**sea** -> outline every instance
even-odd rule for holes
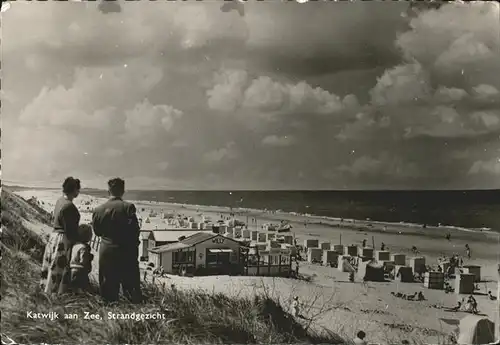
[[[433,226],[454,226],[458,228],[475,229],[480,229],[484,231],[500,231],[500,190],[428,191],[167,191],[135,190],[127,191],[126,198],[130,200],[143,200],[184,204],[226,207],[236,209],[246,209],[288,212],[315,216],[353,219],[400,223],[400,222]],[[98,197],[106,197],[108,192],[97,190],[87,190],[81,192]]]

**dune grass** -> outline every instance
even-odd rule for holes
[[[158,343],[207,344],[230,343],[250,344],[271,343],[318,343],[339,344],[345,342],[335,334],[315,332],[289,315],[275,300],[266,296],[257,297],[253,299],[228,297],[224,295],[192,291],[178,291],[174,289],[146,284],[142,287],[147,300],[142,305],[132,305],[125,301],[109,306],[103,305],[97,294],[50,296],[37,290],[44,240],[25,227],[22,220],[33,220],[47,222],[50,216],[19,197],[2,189],[2,257],[1,268],[2,294],[1,307],[2,311],[1,326],[2,338],[7,337],[19,343],[82,343],[87,344],[118,343],[151,344]],[[142,313],[148,315],[160,313],[166,318],[159,320],[113,320],[106,317],[109,312],[120,314]],[[38,313],[56,312],[60,315],[58,320],[28,318],[27,312]],[[101,315],[101,320],[85,320],[86,313]],[[63,314],[76,314],[78,319],[65,319]]]

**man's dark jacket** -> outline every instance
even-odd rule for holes
[[[92,217],[93,229],[96,236],[100,236],[103,243],[117,245],[125,249],[131,249],[139,245],[139,234],[140,228],[136,214],[136,209],[134,204],[124,201],[120,198],[115,197],[110,199],[106,202],[95,209]]]
[[[140,282],[140,275],[138,257],[139,235],[140,227],[137,219],[135,205],[124,201],[120,198],[112,198],[95,209],[93,215],[93,227],[95,235],[102,237],[99,247],[99,277],[100,293],[104,300],[111,302],[118,300],[119,289],[121,284],[126,297],[134,301],[141,301]]]

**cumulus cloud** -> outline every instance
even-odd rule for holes
[[[355,95],[350,94],[342,98],[319,87],[313,87],[304,81],[294,84],[277,81],[267,76],[259,76],[253,79],[247,72],[240,70],[223,70],[215,74],[213,87],[207,91],[209,108],[219,111],[234,111],[238,109],[248,109],[264,113],[285,113],[332,114],[337,113],[345,109],[355,108],[359,104]]]
[[[500,80],[497,76],[500,71],[499,41],[497,33],[499,28],[498,15],[498,4],[488,3],[451,3],[431,11],[423,11],[410,21],[410,29],[397,37],[396,44],[401,51],[405,62],[385,71],[370,92],[372,109],[365,111],[369,114],[381,112],[390,118],[392,132],[406,138],[413,138],[421,135],[445,138],[455,138],[479,136],[497,131],[498,111],[478,112],[480,104],[494,106],[499,96],[498,87]],[[350,137],[345,133],[372,131],[372,137],[380,127],[374,125],[375,121],[363,118],[354,123],[347,124],[338,138]]]
[[[491,85],[483,84],[482,84],[473,88],[474,95],[478,101],[491,101],[500,100],[500,94],[499,90],[495,87]]]
[[[400,35],[396,43],[403,53],[405,58],[410,61],[414,60],[424,65],[426,69],[438,74],[461,73],[462,69],[467,73],[470,82],[474,82],[474,76],[485,76],[484,72],[476,73],[484,69],[475,71],[473,66],[478,66],[488,61],[488,67],[499,64],[495,60],[494,51],[498,52],[498,36],[495,29],[498,25],[498,4],[491,2],[475,2],[466,4],[459,2],[446,4],[436,11],[427,11],[412,19],[410,23],[410,30]]]
[[[384,186],[420,175],[421,186],[428,186],[432,174],[437,187],[461,173],[455,184],[460,187],[473,161],[489,162],[491,153],[482,149],[500,134],[498,47],[498,4],[446,4],[436,11],[422,11],[410,20],[399,16],[408,3],[318,3],[303,5],[275,3],[246,4],[244,18],[234,11],[220,12],[220,3],[153,3],[145,7],[136,2],[120,3],[120,12],[103,10],[99,3],[15,3],[11,6],[23,7],[21,11],[15,9],[3,18],[4,29],[2,110],[5,175],[30,181],[63,177],[76,171],[90,181],[116,174],[131,177],[139,184],[198,187],[213,186],[236,188],[242,186],[282,188],[324,188],[325,177],[329,187],[358,186],[365,180]],[[304,16],[315,18],[316,26],[295,26]],[[450,153],[470,148],[470,154],[458,157]],[[330,160],[316,154],[327,150]],[[357,161],[351,151],[363,152]]]
[[[69,88],[62,85],[54,87],[44,87],[31,103],[26,106],[20,116],[20,121],[25,124],[32,125],[50,125],[54,126],[63,125],[100,127],[104,126],[108,127],[115,121],[103,115],[109,115],[115,107],[119,105],[127,106],[133,105],[137,100],[146,95],[156,86],[163,77],[161,69],[148,66],[134,64],[130,66],[122,66],[87,68],[76,68],[72,84]],[[133,98],[128,96],[133,94]]]
[[[410,138],[423,135],[426,136],[440,138],[457,138],[476,137],[500,130],[500,112],[496,111],[485,112],[481,111],[471,113],[464,111],[460,114],[453,106],[436,106],[429,115],[425,122],[419,125],[415,125],[407,127],[405,137]]]
[[[248,80],[248,75],[246,71],[240,70],[224,70],[215,74],[214,80],[215,84],[212,89],[207,91],[208,100],[208,104],[211,109],[222,111],[233,111],[237,109],[243,101],[244,97],[244,88],[246,87]]]
[[[25,107],[18,118],[23,126],[35,128],[49,126],[54,129],[59,128],[70,130],[77,134],[83,134],[85,130],[92,129],[91,135],[99,135],[106,137],[113,133],[117,133],[146,141],[156,137],[171,129],[176,119],[182,116],[182,112],[168,105],[153,105],[147,99],[140,101],[162,80],[162,71],[157,68],[141,65],[129,65],[116,67],[76,69],[73,84],[69,87],[59,85],[53,88],[44,87],[36,98]]]
[[[493,112],[493,111],[489,112],[480,111],[472,113],[471,118],[478,123],[483,129],[488,130],[495,130],[500,128],[500,111]]]
[[[488,161],[476,161],[471,167],[469,171],[469,174],[489,174],[497,176],[500,175],[500,159],[498,158],[494,158]]]
[[[44,86],[40,92],[21,112],[17,120],[8,116],[6,124],[18,121],[18,126],[9,128],[9,132],[5,138],[4,147],[9,164],[7,171],[22,171],[26,178],[41,175],[59,177],[78,169],[83,172],[89,169],[104,173],[117,171],[127,165],[130,154],[143,147],[154,147],[166,142],[165,138],[176,122],[182,115],[181,111],[164,104],[153,104],[145,98],[163,77],[161,69],[132,63],[127,66],[121,66],[86,68],[77,68],[71,85]]]
[[[262,143],[264,145],[269,146],[284,147],[292,145],[295,143],[295,139],[291,136],[285,136],[270,135],[263,138]]]
[[[420,64],[416,63],[400,65],[387,71],[379,78],[375,87],[370,91],[372,102],[376,105],[396,105],[402,103],[413,102],[428,97],[430,91],[429,80],[427,73]]]
[[[221,12],[218,4],[205,5],[184,3],[152,3],[147,8],[137,3],[120,4],[113,1],[100,1],[102,2],[43,4],[43,9],[52,15],[38,15],[41,7],[37,4],[28,6],[20,5],[24,9],[11,20],[17,21],[16,30],[19,39],[7,41],[3,47],[4,51],[11,52],[30,46],[44,49],[46,54],[58,54],[61,61],[68,59],[88,64],[90,60],[103,62],[124,58],[150,56],[161,53],[168,55],[181,49],[193,49],[210,47],[214,42],[229,40],[245,42],[248,36],[246,23],[236,15],[229,15]],[[36,32],[28,29],[31,23],[40,29]],[[68,28],[60,31],[61,27]]]
[[[439,103],[445,103],[443,104],[450,103],[460,101],[468,97],[468,93],[465,90],[457,88],[451,87],[440,86],[436,91],[435,94],[436,101]]]
[[[137,140],[137,143],[144,143],[156,135],[164,135],[171,130],[175,123],[183,114],[183,112],[168,105],[152,105],[147,99],[140,104],[136,104],[134,108],[126,111],[125,114],[126,119],[125,122],[126,135],[129,135],[131,140]]]
[[[225,146],[205,153],[203,157],[205,162],[209,163],[214,164],[227,161],[236,159],[239,156],[238,151],[234,142],[229,142]]]
[[[357,113],[352,122],[350,122],[342,127],[340,131],[336,136],[336,138],[341,141],[360,140],[371,140],[374,132],[378,132],[382,137],[388,134],[381,132],[390,128],[391,124],[391,118],[385,115],[379,116],[375,113],[369,111],[367,112],[363,112]]]

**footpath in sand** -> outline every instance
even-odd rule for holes
[[[237,276],[182,277],[170,275],[166,278],[157,278],[158,282],[184,289],[202,289],[207,291],[242,297],[265,293],[288,305],[293,296],[299,296],[305,316],[314,317],[317,324],[338,333],[352,337],[360,328],[366,332],[370,342],[381,342],[386,343],[390,340],[413,339],[435,344],[443,340],[443,336],[451,331],[452,327],[439,320],[440,318],[459,319],[467,315],[463,312],[454,313],[431,307],[435,305],[453,307],[464,296],[453,294],[446,294],[442,291],[425,289],[421,283],[374,283],[348,282],[347,274],[330,267],[302,263],[299,272],[314,278],[309,282],[282,278]],[[400,252],[411,256],[410,248],[415,245],[430,265],[436,264],[439,255],[463,254],[466,242],[471,246],[472,258],[464,263],[481,265],[484,282],[480,283],[481,292],[496,291],[496,267],[499,250],[499,234],[492,232],[477,232],[429,227],[425,229],[416,226],[365,221],[343,221],[297,215],[254,211],[240,212],[234,210],[238,219],[246,222],[248,217],[251,229],[268,222],[276,223],[282,220],[290,222],[299,244],[308,238],[317,238],[321,241],[329,241],[333,244],[339,243],[341,235],[343,244],[360,244],[365,238],[370,246],[374,235],[376,250],[383,241],[392,253]],[[140,216],[144,221],[151,210],[180,213],[186,216],[209,215],[215,222],[221,215],[229,216],[229,208],[172,204],[143,201],[135,201]],[[24,191],[15,193],[27,199],[33,196],[44,202],[43,207],[52,212],[59,191]],[[75,201],[82,215],[82,223],[91,222],[90,210],[105,200],[81,194]],[[495,321],[495,304],[485,296],[476,296],[479,311]],[[403,300],[392,296],[390,292],[412,293],[423,291],[427,301],[420,302]],[[160,228],[163,220],[151,217],[150,222]],[[443,237],[449,230],[453,239],[449,242]],[[98,267],[96,257],[94,271]],[[252,222],[252,218],[257,220],[256,224]]]

